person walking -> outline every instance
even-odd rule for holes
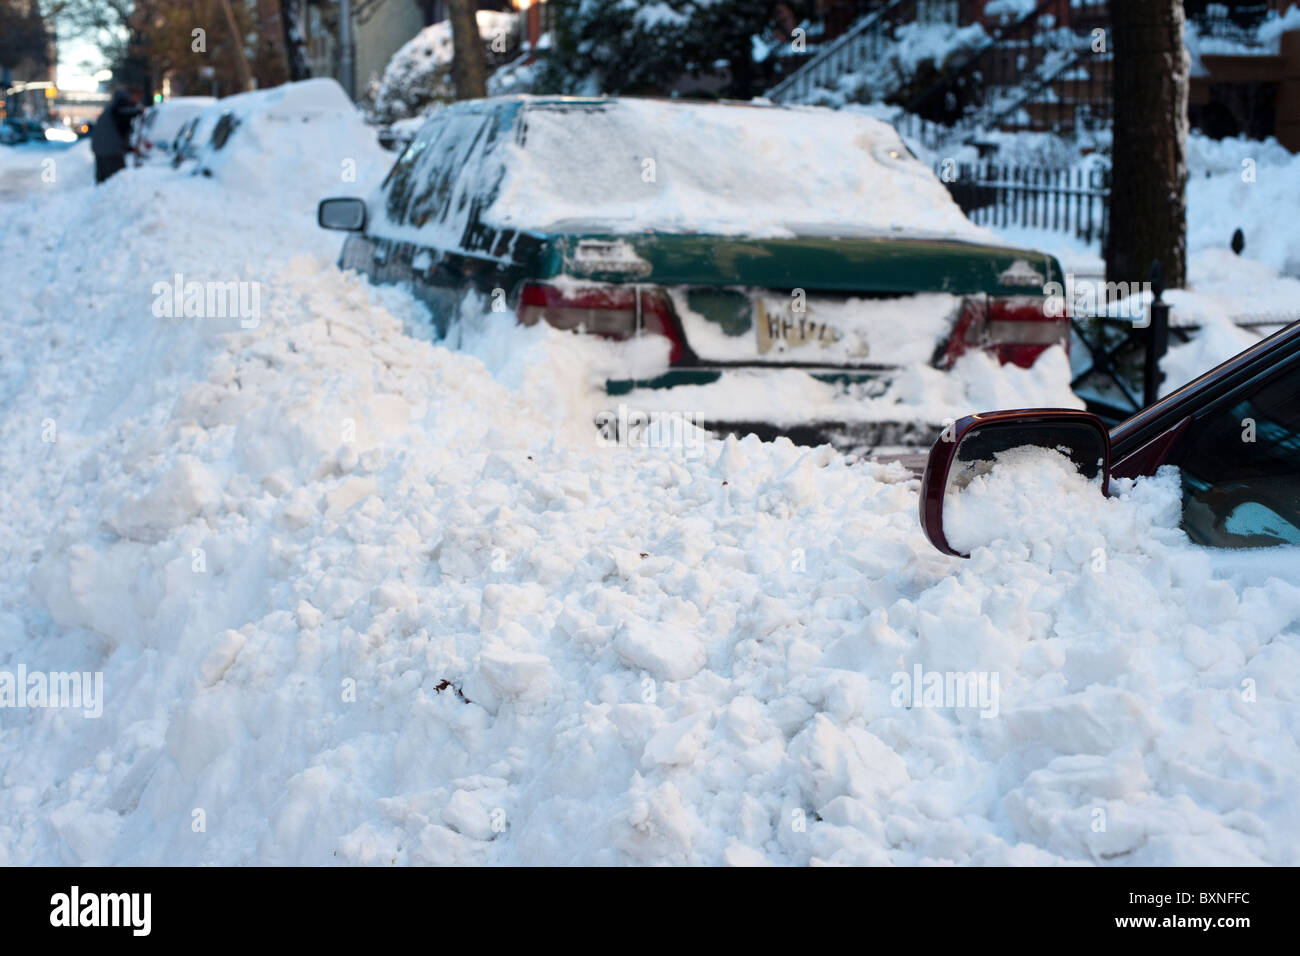
[[[119,89],[113,93],[112,98],[95,123],[92,134],[92,148],[95,158],[96,184],[102,183],[126,166],[125,154],[129,150],[131,123],[133,118],[141,112],[139,91]]]

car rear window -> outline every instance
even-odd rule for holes
[[[666,232],[759,236],[901,235],[994,241],[990,234],[970,223],[932,172],[913,157],[892,127],[869,116],[843,111],[622,99],[581,103],[530,102],[524,113],[521,142],[506,162],[507,176],[487,222],[545,231]]]

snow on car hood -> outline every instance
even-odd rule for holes
[[[508,146],[505,180],[485,220],[497,224],[554,232],[605,231],[619,233],[654,231],[763,237],[901,235],[998,243],[992,234],[970,223],[932,172],[912,157],[893,128],[871,117],[814,108],[784,108],[628,99],[580,104],[530,101],[525,112],[526,136]]]
[[[706,443],[694,458],[661,448],[597,447],[589,429],[567,429],[554,399],[572,386],[573,370],[508,351],[497,368],[407,334],[425,315],[409,295],[336,270],[337,237],[212,181],[141,169],[94,188],[60,181],[34,201],[5,209],[0,256],[34,263],[8,283],[0,364],[0,670],[103,673],[103,713],[89,719],[73,708],[0,707],[0,864],[898,863],[1298,864],[1295,686],[1300,677],[1300,569],[1290,553],[1234,586],[1178,531],[1179,491],[1172,476],[1117,485],[1117,498],[1039,465],[991,477],[983,536],[969,562],[940,556],[919,533],[916,482],[897,467],[851,466],[833,451],[751,440]],[[264,311],[256,329],[218,318],[158,318],[150,309],[152,283],[186,278],[259,281]],[[969,704],[948,698],[949,675],[976,675]],[[66,309],[68,276],[84,309]],[[24,174],[39,182],[39,153]]]

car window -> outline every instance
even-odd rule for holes
[[[229,111],[225,111],[221,116],[214,127],[210,140],[212,148],[216,150],[222,149],[232,134],[240,124],[239,118]]]
[[[1204,418],[1193,421],[1174,461],[1181,467],[1183,490],[1183,527],[1195,542],[1214,547],[1239,548],[1300,544],[1300,366],[1293,365],[1223,404]]]
[[[416,174],[421,158],[441,133],[446,120],[444,116],[430,121],[408,145],[390,171],[384,182],[386,193],[386,209],[388,217],[393,223],[402,223],[416,182]]]
[[[431,242],[454,243],[472,229],[480,212],[490,206],[498,193],[505,172],[500,148],[512,128],[513,114],[506,110],[449,113],[428,125],[403,153],[388,178],[386,209],[390,221],[425,230]]]
[[[485,117],[477,114],[463,114],[451,118],[443,127],[434,148],[426,151],[422,158],[415,188],[407,212],[406,223],[419,228],[434,220],[445,220],[452,214],[454,201],[464,201],[456,187],[480,142],[485,130]]]

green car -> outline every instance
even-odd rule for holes
[[[446,336],[467,308],[636,344],[626,370],[605,382],[610,396],[643,396],[740,378],[786,382],[793,373],[842,387],[876,389],[905,367],[950,368],[966,351],[983,350],[1000,363],[1029,368],[1052,346],[1069,347],[1069,320],[1046,308],[1045,284],[1063,282],[1058,261],[1038,251],[1009,247],[966,220],[940,181],[911,154],[892,127],[863,114],[808,108],[645,99],[516,96],[458,103],[435,114],[408,145],[374,196],[327,199],[318,208],[320,226],[350,231],[339,261],[381,283],[404,283],[428,305],[439,334]],[[819,409],[800,409],[797,396],[781,416],[764,413],[742,399],[708,417],[709,431],[788,435],[803,443],[920,445],[934,438],[940,422],[857,423],[819,418]]]

